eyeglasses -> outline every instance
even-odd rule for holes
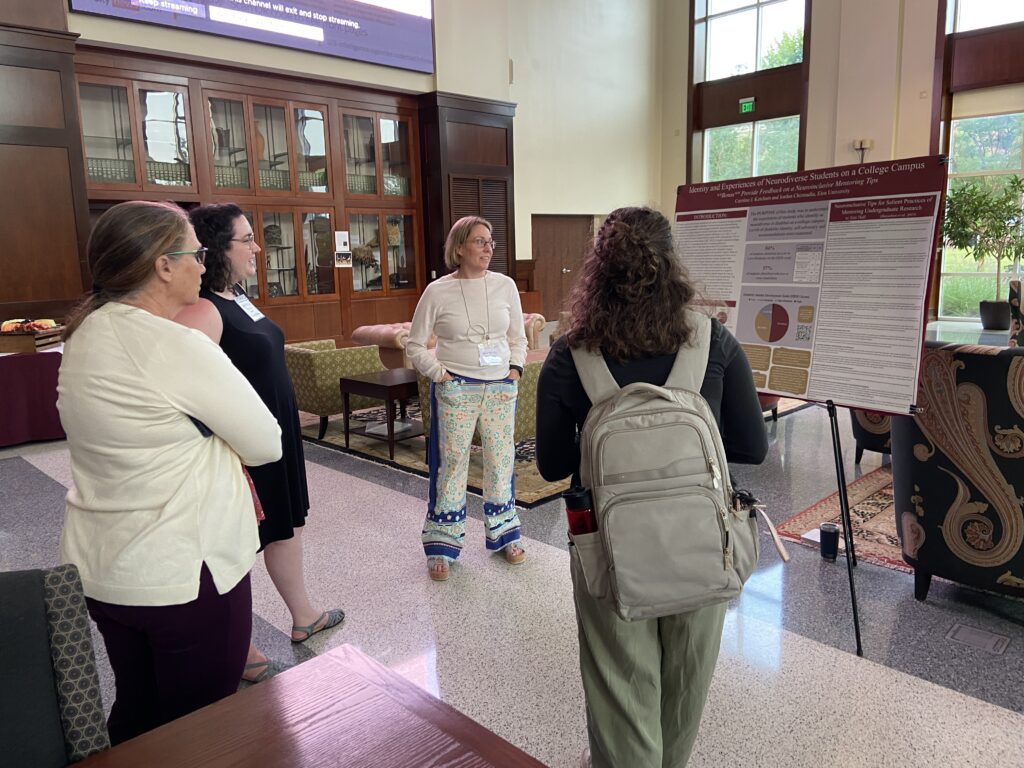
[[[170,252],[162,254],[166,256],[176,256],[190,254],[193,256],[198,264],[203,265],[205,261],[205,259],[208,249],[204,247],[200,247],[199,249],[193,250]]]
[[[231,238],[231,241],[243,243],[248,245],[251,247],[255,241],[253,232],[242,238]]]
[[[479,248],[491,247],[492,251],[496,249],[498,242],[492,239],[485,239],[481,237],[477,237],[469,241]]]

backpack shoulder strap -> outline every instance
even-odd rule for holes
[[[570,350],[581,382],[592,404],[596,405],[610,398],[620,389],[607,366],[600,351],[592,352],[583,347],[571,347]]]
[[[687,309],[687,318],[694,332],[690,345],[680,347],[672,368],[664,386],[673,388],[690,390],[699,393],[703,382],[709,357],[711,336],[711,319],[702,313]]]

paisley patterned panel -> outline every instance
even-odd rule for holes
[[[857,446],[862,449],[884,453],[890,453],[890,443],[891,416],[877,412],[851,408],[851,426]]]
[[[1011,317],[1011,322],[1009,334],[1008,346],[1013,347],[1017,347],[1024,346],[1024,321],[1021,314],[1021,280],[1009,280],[1009,301]]]
[[[979,567],[995,567],[1005,564],[1018,555],[1024,536],[1024,521],[1016,491],[996,462],[989,448],[993,441],[990,437],[986,392],[976,384],[958,381],[972,355],[979,354],[979,347],[968,345],[953,347],[948,345],[942,348],[929,348],[923,357],[919,404],[924,407],[914,419],[924,436],[935,447],[930,451],[924,445],[914,445],[914,456],[920,461],[929,459],[938,451],[960,472],[956,474],[944,467],[938,467],[955,481],[956,493],[945,512],[941,525],[943,538],[951,553],[961,560]],[[984,356],[997,355],[1001,349],[985,347],[980,350]],[[926,514],[938,515],[941,510],[927,509]],[[977,493],[980,500],[973,499],[972,493]]]
[[[927,444],[915,439],[912,448],[913,463],[923,463],[922,469],[911,468],[915,488],[923,488],[913,502],[913,514],[900,497],[896,502],[906,555],[929,558],[928,569],[940,574],[941,548],[937,541],[924,545],[928,532],[938,526],[948,552],[957,559],[980,568],[994,568],[1014,562],[1019,570],[1024,529],[1021,501],[1011,479],[1019,477],[1024,488],[1023,465],[1017,462],[1024,454],[1020,439],[1019,410],[1010,411],[1001,393],[1006,391],[999,378],[1014,379],[1021,357],[995,359],[1001,348],[966,345],[929,346],[923,358],[919,403],[924,408],[913,420]],[[937,498],[939,488],[949,487],[951,477],[954,490],[953,499]],[[909,459],[899,452],[893,464]]]

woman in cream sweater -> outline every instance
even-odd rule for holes
[[[494,251],[491,224],[480,217],[463,217],[453,225],[445,244],[445,264],[453,272],[428,285],[416,307],[405,351],[416,368],[431,380],[431,434],[429,440],[429,468],[430,486],[427,517],[422,536],[430,577],[440,582],[448,578],[450,564],[460,555],[465,534],[466,492],[470,443],[478,427],[483,447],[484,477],[483,488],[487,549],[502,552],[510,564],[524,562],[514,490],[514,422],[518,380],[523,370],[527,347],[519,294],[513,279],[487,270]],[[436,351],[425,347],[431,335],[437,335]]]
[[[259,544],[254,504],[241,467],[275,461],[281,456],[280,428],[260,398],[215,343],[203,334],[175,323],[172,318],[186,305],[197,302],[205,255],[183,210],[172,204],[136,201],[116,205],[100,217],[89,240],[88,256],[94,280],[93,292],[70,318],[58,384],[58,408],[68,439],[74,483],[67,496],[61,558],[80,570],[90,614],[101,631],[115,675],[116,697],[108,724],[112,741],[118,743],[217,700],[237,690],[252,631],[249,575]]]

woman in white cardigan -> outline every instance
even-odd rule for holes
[[[205,255],[183,210],[172,204],[135,201],[114,206],[100,217],[89,240],[88,255],[94,281],[93,291],[70,318],[58,384],[58,408],[68,439],[74,483],[67,496],[61,558],[78,566],[91,615],[102,634],[115,675],[116,697],[108,724],[115,744],[220,699],[236,690],[248,650],[251,627],[250,571],[259,545],[255,508],[241,464],[259,465],[281,457],[279,425],[248,382],[209,338],[172,320],[183,307],[197,301]]]
[[[483,490],[487,550],[503,553],[509,564],[520,564],[525,560],[515,502],[514,479],[514,423],[518,381],[524,367],[527,346],[519,294],[513,279],[487,270],[495,248],[490,223],[479,217],[464,217],[454,224],[445,244],[445,264],[453,272],[428,285],[416,307],[406,348],[410,360],[421,373],[431,379],[431,434],[429,440],[429,470],[430,484],[427,516],[422,536],[430,577],[438,582],[448,578],[450,565],[462,551],[465,532],[467,479],[470,447],[474,432],[479,428],[483,451]],[[436,349],[428,351],[426,344],[431,335],[437,335]]]

